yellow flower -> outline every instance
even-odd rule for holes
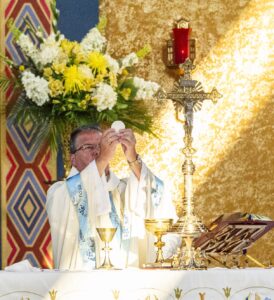
[[[64,73],[66,66],[66,64],[64,63],[53,63],[53,66],[52,67],[56,74],[60,74]]]
[[[82,100],[79,104],[78,102],[78,106],[83,109],[86,109],[87,105],[87,101],[86,100]]]
[[[73,92],[77,92],[84,89],[84,86],[82,81],[84,80],[84,76],[83,76],[82,72],[79,71],[77,66],[76,65],[72,65],[72,66],[66,68],[64,72],[65,86],[65,93]]]
[[[25,69],[26,68],[22,65],[20,65],[19,69],[22,73]]]
[[[79,64],[78,71],[82,74],[83,78],[83,82],[82,80],[83,86],[83,90],[87,91],[91,91],[91,88],[96,85],[95,84],[94,75],[93,75],[91,70],[87,65],[81,64],[80,66]]]
[[[88,92],[89,92],[93,89],[92,88],[95,84],[95,83],[94,79],[90,78],[85,78],[85,80],[83,82],[83,90],[87,91]]]
[[[53,97],[55,97],[63,93],[64,89],[62,82],[60,80],[56,80],[52,79],[48,81],[50,82],[49,83],[50,95]]]
[[[72,53],[76,55],[76,54],[80,52],[81,48],[79,44],[80,43],[74,42],[73,43],[73,47],[71,51]]]
[[[107,65],[108,67],[107,61],[103,54],[102,54],[98,52],[90,52],[88,56],[87,61],[88,65],[92,68],[91,69],[101,74],[105,74],[107,70],[106,71]]]
[[[131,94],[131,89],[129,88],[124,88],[121,92],[121,94],[125,100],[128,100]]]
[[[122,70],[122,75],[127,76],[129,74],[127,70],[125,69]]]
[[[84,53],[80,51],[79,50],[76,54],[75,52],[75,63],[78,64],[79,64],[85,61],[86,60],[86,56],[85,53]]]
[[[57,57],[54,60],[53,64],[59,64],[61,63],[66,64],[69,60],[68,54],[66,54],[60,47],[60,50]]]
[[[88,101],[92,100],[91,99],[91,98],[90,94],[86,94],[85,96],[85,100]]]
[[[104,75],[100,74],[98,74],[95,79],[95,84],[102,82],[104,78]]]
[[[66,39],[64,39],[62,40],[60,45],[64,52],[68,55],[69,55],[73,52],[74,48],[77,48],[77,44],[79,47],[79,44],[78,43],[74,41],[70,41]]]
[[[53,75],[51,74],[53,73],[51,68],[50,67],[46,67],[48,68],[45,68],[43,73],[44,75],[44,77],[48,78]]]
[[[116,75],[112,72],[109,73],[110,85],[113,87],[117,87],[117,79]]]

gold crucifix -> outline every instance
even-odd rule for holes
[[[202,106],[203,101],[208,100],[212,100],[215,104],[220,97],[221,99],[221,94],[214,87],[211,92],[207,93],[203,91],[202,85],[199,81],[191,79],[191,71],[195,69],[195,67],[189,57],[180,67],[184,71],[177,82],[174,85],[172,90],[167,93],[163,92],[160,94],[160,98],[171,99],[174,103],[176,111],[176,119],[181,122],[184,123],[185,135],[184,141],[186,146],[184,150],[185,155],[193,154],[195,151],[192,147],[192,138],[193,120],[193,116],[194,112],[200,110]],[[179,118],[179,113],[183,110],[185,119],[183,120]]]
[[[191,72],[195,67],[189,57],[180,67],[183,72],[179,79],[174,85],[172,90],[167,93],[163,91],[159,92],[158,97],[160,99],[171,99],[175,105],[176,113],[176,119],[184,124],[184,128],[185,134],[184,138],[185,148],[182,150],[185,156],[185,160],[182,166],[182,170],[184,175],[184,182],[183,213],[179,217],[179,218],[170,231],[181,235],[185,243],[185,247],[182,246],[179,257],[179,263],[175,265],[175,260],[173,267],[181,269],[201,268],[202,265],[197,258],[201,254],[192,247],[193,240],[199,236],[203,232],[207,230],[199,219],[194,213],[193,195],[192,186],[192,177],[195,171],[195,166],[192,160],[192,156],[195,150],[192,146],[192,138],[193,120],[194,112],[201,109],[203,101],[207,100],[211,100],[215,103],[221,96],[215,87],[210,93],[204,92],[200,82],[191,78]],[[179,112],[183,112],[184,116],[184,120],[179,118]]]

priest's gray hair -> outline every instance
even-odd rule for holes
[[[83,132],[92,131],[103,132],[98,124],[91,124],[89,125],[84,125],[73,130],[70,136],[70,153],[73,154],[75,153],[77,149],[76,148],[76,139],[79,134]]]

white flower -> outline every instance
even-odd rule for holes
[[[117,100],[117,95],[116,93],[110,85],[103,83],[99,83],[96,88],[94,92],[93,90],[92,96],[92,99],[94,104],[99,112],[108,108],[108,109],[112,109],[115,104],[116,104]]]
[[[120,68],[119,65],[119,63],[109,55],[107,54],[104,55],[108,63],[108,64],[110,71],[116,74],[117,74]]]
[[[44,38],[44,34],[40,27],[39,27],[35,34],[37,38],[38,37],[39,39],[43,39]]]
[[[138,63],[139,61],[139,59],[137,55],[135,54],[137,53],[132,52],[122,59],[121,64],[122,62],[122,68],[130,67]]]
[[[22,82],[28,98],[32,100],[34,102],[39,106],[41,106],[45,103],[49,101],[49,91],[48,82],[43,78],[35,75],[29,71],[24,71],[22,75]]]
[[[133,78],[133,83],[138,89],[136,97],[136,99],[144,100],[147,99],[151,99],[159,89],[160,87],[157,83],[150,81],[146,81],[142,78],[136,77]]]
[[[90,30],[81,42],[80,44],[84,52],[95,51],[102,52],[106,44],[106,38],[103,36],[101,34],[97,28],[95,27]]]
[[[31,40],[29,36],[22,33],[21,33],[17,41],[17,43],[24,53],[26,55],[32,59],[35,60],[35,55],[36,57],[37,51],[38,51],[36,47]]]
[[[59,46],[60,42],[57,42],[56,39],[55,34],[50,34],[44,41],[40,46],[40,50],[36,55],[35,60],[36,64],[40,63],[43,66],[47,64],[52,63],[54,60],[59,54],[60,50]]]

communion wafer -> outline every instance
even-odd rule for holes
[[[111,128],[115,129],[118,133],[121,129],[125,129],[125,124],[123,122],[118,120],[119,121],[114,121],[111,126]]]

